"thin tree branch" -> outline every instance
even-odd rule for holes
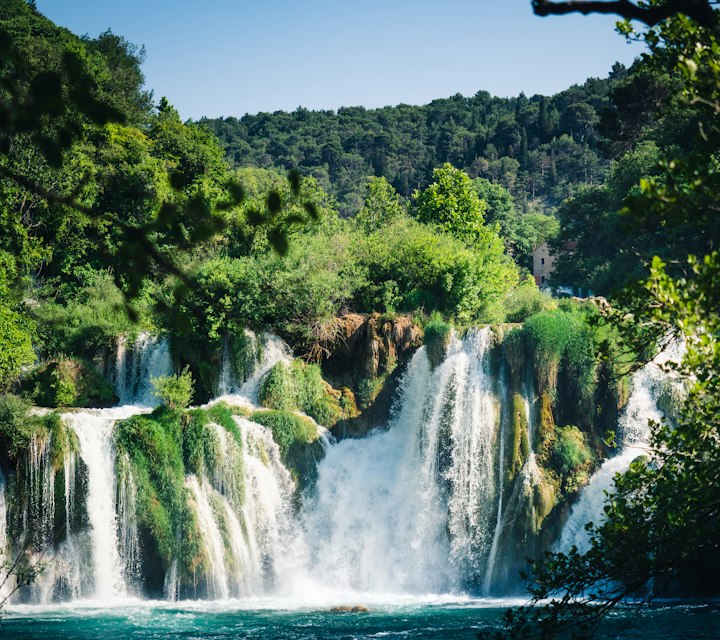
[[[663,4],[655,6],[639,6],[628,0],[615,0],[611,1],[593,0],[570,0],[562,2],[553,2],[549,0],[531,0],[534,13],[539,16],[544,17],[551,15],[563,15],[571,13],[579,13],[586,15],[591,13],[612,14],[617,15],[625,19],[640,21],[650,27],[654,26],[666,19],[679,14],[684,14],[702,26],[712,28],[718,25],[717,13],[712,7],[713,3],[709,0],[668,0]]]

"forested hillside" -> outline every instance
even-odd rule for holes
[[[352,217],[363,207],[369,176],[384,176],[403,199],[412,202],[416,191],[424,189],[432,180],[433,169],[447,162],[469,174],[486,206],[485,222],[498,223],[508,250],[520,265],[530,269],[532,249],[549,239],[559,260],[554,284],[584,287],[606,295],[642,275],[649,259],[656,254],[671,261],[688,250],[703,252],[706,235],[685,227],[667,236],[618,214],[626,197],[633,194],[641,180],[660,172],[660,159],[668,153],[688,153],[696,142],[698,121],[693,109],[682,101],[679,80],[640,59],[630,70],[616,64],[607,79],[592,79],[552,96],[498,98],[482,91],[469,98],[458,95],[422,106],[402,105],[371,110],[355,106],[332,111],[277,112],[201,121],[219,137],[228,158],[236,167],[262,167],[276,170],[301,169],[337,199],[340,214]]]
[[[460,94],[422,106],[401,105],[376,109],[345,107],[335,111],[309,111],[300,107],[292,113],[278,112],[202,121],[221,139],[229,159],[238,167],[256,166],[286,169],[297,167],[317,178],[320,184],[339,200],[341,213],[350,215],[361,207],[366,176],[385,176],[401,195],[407,198],[430,182],[433,169],[447,162],[466,171],[472,177],[483,177],[508,188],[522,210],[543,209],[557,205],[582,184],[599,184],[605,179],[609,161],[600,153],[599,144],[602,134],[601,117],[609,105],[609,92],[628,72],[618,64],[607,79],[593,79],[551,97],[539,96],[499,99],[482,90],[468,99]]]

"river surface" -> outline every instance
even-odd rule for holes
[[[468,599],[448,597],[387,597],[366,599],[368,613],[330,613],[327,608],[264,598],[229,601],[172,603],[131,601],[107,609],[91,602],[46,606],[12,606],[5,611],[0,626],[0,638],[7,639],[67,640],[72,639],[93,640],[138,639],[167,640],[180,638],[217,640],[243,638],[273,639],[362,640],[374,638],[391,639],[474,639],[481,630],[498,629],[505,607],[521,602],[495,599]],[[665,603],[639,609],[632,607],[621,608],[612,615],[597,637],[603,639],[632,639],[676,640],[720,638],[720,603],[677,604]]]

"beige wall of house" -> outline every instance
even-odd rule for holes
[[[548,244],[544,241],[533,253],[533,275],[538,287],[548,286],[549,278],[553,271],[554,259],[549,250]]]

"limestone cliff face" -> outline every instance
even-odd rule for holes
[[[336,437],[361,437],[372,429],[386,424],[392,398],[398,377],[414,350],[422,345],[422,331],[409,316],[386,316],[379,314],[356,314],[352,313],[335,319],[331,338],[323,342],[322,349],[323,356],[322,365],[324,375],[335,388],[346,388],[355,395],[359,413],[357,417],[340,421],[332,430]]]

